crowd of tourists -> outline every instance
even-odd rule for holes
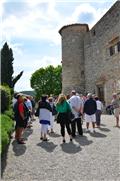
[[[25,142],[24,143],[24,138],[22,138],[23,133],[26,128],[30,128],[32,127],[32,123],[35,119],[35,101],[32,96],[24,96],[21,94],[16,94],[13,103],[14,116],[15,122],[15,138],[19,144],[24,144]]]
[[[78,133],[79,136],[83,136],[83,129],[82,125],[83,121],[84,120],[86,124],[86,132],[90,132],[91,131],[95,134],[95,127],[100,128],[101,124],[101,116],[103,108],[103,104],[102,103],[97,96],[93,95],[89,92],[86,97],[81,94],[80,95],[74,90],[72,90],[70,94],[70,95],[65,96],[64,94],[60,94],[56,99],[52,96],[48,97],[47,95],[43,95],[37,104],[36,111],[35,108],[35,101],[33,97],[29,96],[24,96],[20,94],[15,95],[16,101],[14,102],[15,122],[16,120],[15,131],[15,138],[18,144],[25,144],[24,138],[22,136],[26,128],[30,128],[32,125],[32,123],[35,119],[35,117],[38,117],[40,125],[40,140],[44,141],[48,141],[48,134],[54,134],[54,124],[55,120],[60,126],[60,130],[62,138],[62,142],[65,143],[66,141],[65,133],[65,129],[66,129],[71,143]],[[116,127],[119,127],[120,102],[120,100],[116,93],[113,94],[113,99],[111,103],[114,109],[114,114],[116,118]],[[92,128],[90,131],[90,127],[92,127]]]

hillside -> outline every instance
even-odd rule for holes
[[[35,91],[21,91],[20,93],[28,95],[35,96]]]

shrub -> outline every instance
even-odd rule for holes
[[[14,123],[12,119],[6,115],[2,114],[1,116],[0,114],[1,126],[0,124],[1,128],[1,151],[2,153],[5,149],[10,140],[10,134],[12,133],[14,125]]]
[[[1,131],[1,139],[2,137],[1,141],[1,145],[0,150],[1,148],[0,152],[3,153],[5,150],[9,142],[9,138],[7,133],[5,129],[3,128]]]
[[[2,114],[1,117],[1,129],[5,128],[5,130],[6,130],[8,134],[12,132],[14,124],[13,120],[9,117],[6,115]]]
[[[14,113],[12,108],[11,108],[3,113],[12,119],[14,119]]]
[[[9,109],[11,101],[11,91],[9,87],[5,86],[0,86],[1,96],[1,112],[3,113],[7,110]]]

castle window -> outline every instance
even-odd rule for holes
[[[81,73],[81,77],[84,77],[84,71],[82,69]]]
[[[120,51],[120,40],[117,44],[117,49],[119,53]]]
[[[109,42],[109,48],[110,56],[111,56],[120,52],[120,43],[119,36],[115,37],[111,40]]]
[[[116,47],[112,46],[109,48],[110,52],[110,56],[113,56],[111,55],[115,54],[115,48]]]
[[[110,56],[111,56],[120,52],[120,40],[119,42],[109,47]]]

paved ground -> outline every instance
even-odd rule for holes
[[[101,129],[96,129],[96,133],[85,133],[84,129],[84,137],[78,137],[70,144],[68,136],[66,144],[62,144],[62,140],[59,131],[59,125],[55,124],[55,134],[49,136],[50,138],[49,142],[47,143],[39,140],[40,134],[38,121],[34,121],[32,129],[26,130],[25,137],[27,138],[26,145],[17,145],[15,141],[12,140],[8,151],[6,163],[6,167],[4,171],[2,180],[7,181],[104,181],[116,181],[120,180],[120,129],[114,127],[114,116],[102,116],[102,125]],[[82,127],[85,128],[85,122]]]

